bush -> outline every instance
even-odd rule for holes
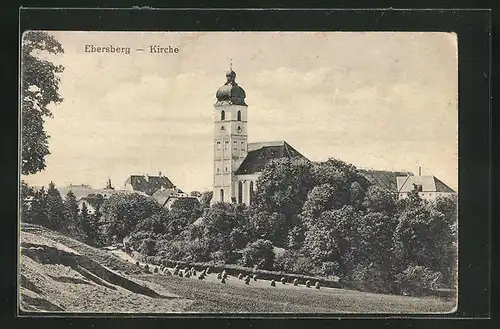
[[[253,265],[260,269],[272,269],[275,257],[273,249],[273,244],[267,240],[260,239],[252,243],[249,243],[243,251],[242,260],[243,265],[247,266],[251,266]]]
[[[284,252],[276,256],[273,267],[274,270],[279,271],[290,272],[288,273],[294,272],[295,266],[296,263],[299,256],[297,253],[289,250],[287,250]]]
[[[139,248],[139,251],[142,255],[147,256],[152,256],[155,254],[156,244],[155,240],[151,239],[148,238],[148,239],[143,240]]]
[[[352,271],[350,278],[351,280],[351,284],[355,289],[363,291],[378,293],[389,293],[394,292],[394,288],[389,277],[389,274],[380,267],[372,263],[368,265],[366,264],[360,264],[356,265]]]
[[[333,276],[338,274],[339,268],[339,263],[337,262],[323,262],[321,266],[321,271],[320,269],[321,274],[328,277],[329,276]]]
[[[295,262],[293,266],[293,271],[294,273],[305,274],[309,274],[314,273],[316,266],[314,262],[309,258],[303,256],[299,256]]]
[[[399,290],[404,294],[408,294],[412,295],[419,296],[426,294],[441,287],[442,275],[440,272],[436,272],[429,269],[423,266],[413,266],[409,265],[405,270],[400,273],[396,275],[396,279],[395,281],[398,286]]]

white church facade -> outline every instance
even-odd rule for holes
[[[248,106],[245,101],[246,94],[242,87],[236,83],[236,73],[231,69],[226,74],[226,83],[217,90],[213,114],[214,132],[213,191],[211,204],[219,202],[251,204],[253,193],[257,187],[256,182],[266,164],[273,159],[284,158],[306,158],[284,141],[277,141],[254,143],[248,143]]]

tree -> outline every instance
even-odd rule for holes
[[[47,227],[48,221],[48,212],[47,197],[47,193],[43,186],[40,190],[34,191],[34,195],[31,203],[29,206],[29,210],[27,216],[29,217],[25,220],[34,224],[38,224]]]
[[[79,217],[80,217],[79,221],[81,224],[83,234],[85,238],[85,242],[90,245],[98,245],[98,229],[97,220],[93,216],[89,214],[88,208],[86,203],[84,202],[80,211]]]
[[[255,196],[252,198],[255,202],[250,206],[252,215],[254,222],[259,222],[259,226],[264,227],[267,225],[266,232],[259,232],[258,235],[267,239],[271,239],[276,245],[285,247],[290,230],[300,222],[298,216],[307,197],[309,191],[313,186],[313,178],[311,174],[312,163],[302,159],[294,159],[282,158],[271,161],[267,163],[257,181],[258,188],[255,192]]]
[[[257,181],[258,188],[255,194],[255,200],[256,206],[271,213],[279,213],[284,215],[289,219],[300,212],[301,208],[307,197],[307,194],[313,185],[311,173],[311,163],[305,160],[299,159],[294,159],[282,158],[268,162],[262,172]]]
[[[103,204],[101,208],[100,229],[104,243],[112,243],[120,241],[125,237],[134,231],[135,227],[141,222],[149,218],[154,214],[159,212],[161,207],[155,200],[149,197],[134,193],[133,194],[117,193],[110,196]]]
[[[65,220],[61,225],[61,231],[78,240],[85,241],[86,238],[84,233],[83,226],[80,220],[79,209],[78,204],[76,200],[75,194],[71,191],[69,191],[64,202],[65,206],[64,213]]]
[[[45,201],[46,201],[46,207],[47,215],[45,223],[39,223],[50,229],[57,230],[61,229],[64,218],[64,214],[65,208],[60,192],[56,189],[55,184],[51,181],[49,184]]]
[[[58,74],[62,72],[64,68],[38,56],[40,52],[55,54],[63,53],[63,49],[60,43],[52,36],[45,32],[37,31],[28,31],[23,34],[21,53],[21,164],[21,174],[26,175],[33,174],[44,169],[46,165],[45,160],[46,155],[50,154],[48,146],[48,136],[44,128],[44,122],[45,118],[54,116],[49,108],[49,104],[58,104],[63,101],[58,92],[60,80]]]
[[[287,242],[287,234],[286,219],[284,215],[276,212],[272,213],[268,213],[267,211],[260,211],[253,213],[250,217],[250,221],[251,229],[256,237],[263,239],[270,240],[274,244],[278,246],[285,246]]]
[[[172,203],[171,210],[171,217],[183,221],[185,226],[192,223],[202,215],[202,211],[200,202],[195,198],[179,198]]]
[[[375,212],[384,213],[392,217],[396,209],[395,201],[395,197],[388,192],[379,187],[375,185],[371,185],[373,186],[368,187],[365,198],[363,202],[363,206],[370,212]]]
[[[205,191],[207,192],[203,192],[200,198],[200,202],[202,207],[202,209],[209,208],[210,206],[210,202],[212,198],[213,194],[213,191]]]
[[[454,241],[452,229],[445,215],[441,212],[435,209],[435,205],[427,203],[423,200],[412,197],[406,204],[406,208],[399,216],[398,221],[393,238],[396,257],[400,268],[404,268],[405,265],[419,266],[423,266],[433,271],[449,272],[453,262],[455,252],[452,241]]]
[[[21,221],[29,223],[33,223],[34,221],[32,209],[35,197],[35,191],[30,187],[23,181],[21,181],[20,199],[21,209],[21,216],[20,214]]]
[[[359,252],[360,240],[360,236],[358,230],[361,220],[359,213],[356,212],[352,206],[345,206],[340,209],[336,209],[325,211],[311,224],[306,232],[302,250],[303,253],[310,258],[319,266],[323,262],[331,261],[339,263],[339,271],[344,274],[349,272],[357,261],[357,256]]]
[[[231,234],[235,228],[241,228],[243,229],[248,226],[248,220],[245,206],[240,204],[216,203],[209,209],[204,217],[203,226],[203,238],[209,242],[209,250],[212,252],[220,251],[223,255],[223,259],[229,259],[233,251],[233,244],[234,240],[231,239]]]

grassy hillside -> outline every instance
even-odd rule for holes
[[[37,226],[23,224],[21,232],[20,294],[22,311],[76,312],[131,312],[158,313],[181,312],[244,312],[267,313],[273,312],[314,313],[431,313],[450,312],[455,303],[435,298],[419,298],[374,294],[331,288],[317,289],[278,283],[272,288],[267,280],[252,281],[248,286],[234,277],[230,277],[225,285],[216,280],[216,274],[209,274],[205,280],[147,273],[134,264],[133,259],[122,259],[108,251],[94,248],[59,234]]]
[[[22,311],[79,312],[146,312],[151,313],[178,312],[186,308],[192,301],[176,296],[160,286],[139,280],[124,273],[140,272],[130,264],[113,256],[107,257],[106,252],[87,246],[39,227],[23,225],[21,235],[20,284],[20,307]],[[110,270],[111,266],[118,271]]]

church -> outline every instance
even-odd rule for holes
[[[248,106],[245,101],[246,95],[244,90],[236,81],[236,74],[231,68],[226,74],[227,82],[216,91],[216,102],[213,106],[214,139],[213,196],[210,204],[219,202],[251,204],[253,193],[257,187],[256,182],[267,163],[273,159],[284,158],[298,158],[307,159],[289,144],[285,141],[273,141],[253,143],[248,143]]]

